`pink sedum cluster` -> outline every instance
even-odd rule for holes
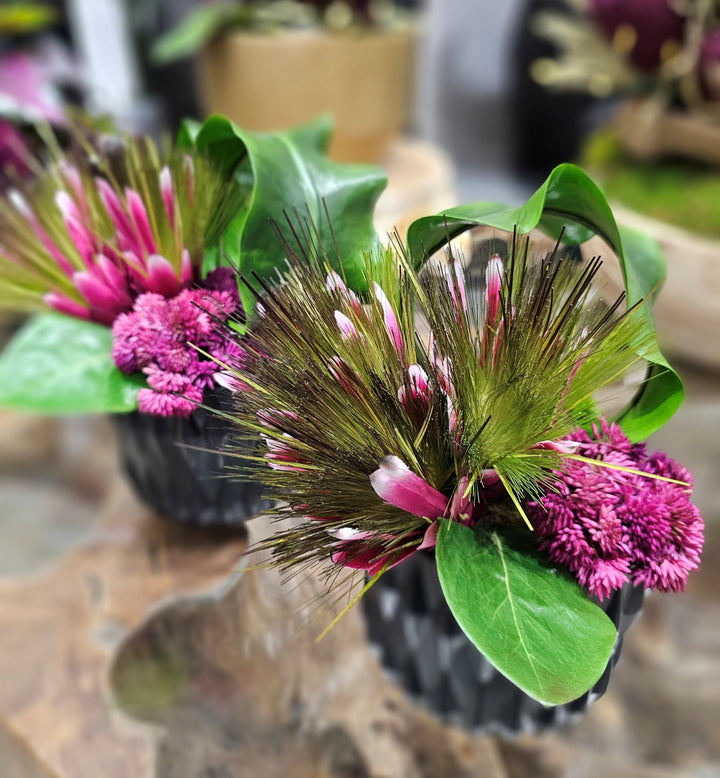
[[[148,388],[141,389],[138,397],[139,411],[157,415],[189,417],[202,400],[204,391],[222,382],[220,375],[222,369],[215,359],[225,362],[239,356],[239,347],[229,338],[223,335],[218,323],[224,323],[241,308],[234,272],[226,267],[209,273],[202,288],[184,289],[169,299],[154,291],[141,294],[135,301],[132,311],[120,314],[113,324],[113,358],[118,367],[127,374],[141,370],[147,377]]]
[[[603,422],[593,429],[594,437],[580,430],[564,440],[576,443],[575,454],[609,464],[683,482],[675,483],[583,461],[568,459],[553,486],[540,500],[527,504],[528,514],[541,540],[541,547],[553,562],[565,566],[591,594],[603,599],[628,582],[662,591],[683,591],[689,571],[698,567],[703,543],[704,525],[697,509],[690,501],[692,482],[690,472],[663,453],[648,455],[644,444],[632,444],[617,425]]]

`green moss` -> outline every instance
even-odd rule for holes
[[[707,236],[720,237],[720,171],[703,164],[682,161],[644,162],[630,159],[625,155],[617,138],[612,131],[604,130],[593,135],[586,144],[580,163],[596,179],[610,201],[664,222]]]

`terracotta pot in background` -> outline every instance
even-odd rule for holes
[[[409,30],[347,33],[289,32],[262,34],[240,31],[227,34],[213,41],[198,57],[197,74],[200,104],[206,114],[219,113],[227,116],[248,130],[262,131],[279,130],[310,120],[325,112],[333,113],[336,126],[330,153],[336,160],[376,162],[390,141],[402,131],[408,119],[411,100],[415,34]]]

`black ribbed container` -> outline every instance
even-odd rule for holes
[[[190,418],[164,417],[137,412],[112,415],[118,439],[121,467],[140,498],[161,515],[185,524],[202,526],[237,525],[261,513],[270,504],[262,499],[262,486],[231,473],[226,466],[234,462],[242,466],[243,462],[227,455],[230,441],[233,453],[241,452],[245,445],[249,454],[255,445],[231,438],[232,424],[204,408],[198,408]],[[206,393],[204,404],[219,410],[229,407],[231,394],[226,390],[217,389]]]
[[[362,598],[370,643],[379,651],[382,663],[389,676],[407,691],[409,696],[448,723],[462,726],[469,730],[511,735],[554,728],[574,721],[606,691],[611,671],[619,656],[624,634],[642,608],[644,593],[642,588],[628,585],[600,604],[618,628],[618,637],[606,669],[595,685],[577,700],[556,707],[546,707],[523,692],[496,669],[475,647],[458,626],[443,596],[433,552],[418,552],[384,574]]]

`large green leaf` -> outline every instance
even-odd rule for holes
[[[204,123],[196,137],[197,148],[207,151],[225,174],[252,181],[252,193],[249,208],[238,215],[225,235],[224,248],[228,258],[249,279],[253,273],[265,280],[274,275],[277,268],[284,266],[286,251],[275,233],[275,222],[285,229],[285,237],[290,238],[285,221],[286,215],[296,224],[300,221],[311,222],[318,231],[316,238],[326,251],[332,264],[339,269],[338,257],[342,257],[342,270],[350,286],[362,290],[364,279],[359,266],[362,254],[380,244],[373,225],[373,214],[376,202],[386,183],[386,174],[376,166],[335,163],[323,153],[329,139],[331,125],[326,118],[285,132],[259,133],[245,131],[226,118],[213,116]]]
[[[0,408],[51,415],[126,412],[136,409],[138,390],[145,384],[141,375],[126,376],[116,366],[111,357],[112,335],[110,328],[55,313],[42,313],[30,320],[14,337],[0,356]]]
[[[547,706],[570,702],[583,694],[599,679],[609,660],[617,635],[614,625],[605,613],[587,597],[577,584],[560,572],[545,566],[534,556],[517,549],[497,533],[481,533],[452,521],[441,519],[436,548],[437,566],[442,589],[450,609],[464,632],[495,667],[526,693]]]
[[[563,240],[567,243],[580,243],[595,235],[602,237],[617,255],[625,282],[629,305],[648,297],[638,314],[651,346],[650,353],[644,353],[651,366],[645,383],[633,400],[618,418],[628,436],[634,440],[644,439],[663,425],[676,411],[683,399],[683,388],[680,378],[667,362],[657,346],[651,304],[665,277],[665,263],[659,248],[651,238],[628,231],[620,232],[607,202],[601,191],[583,171],[569,163],[554,168],[545,182],[525,205],[518,208],[486,202],[462,206],[416,220],[408,230],[408,247],[414,262],[418,265],[453,238],[478,225],[487,225],[509,232],[515,229],[523,235],[538,227],[555,237],[564,229]]]

